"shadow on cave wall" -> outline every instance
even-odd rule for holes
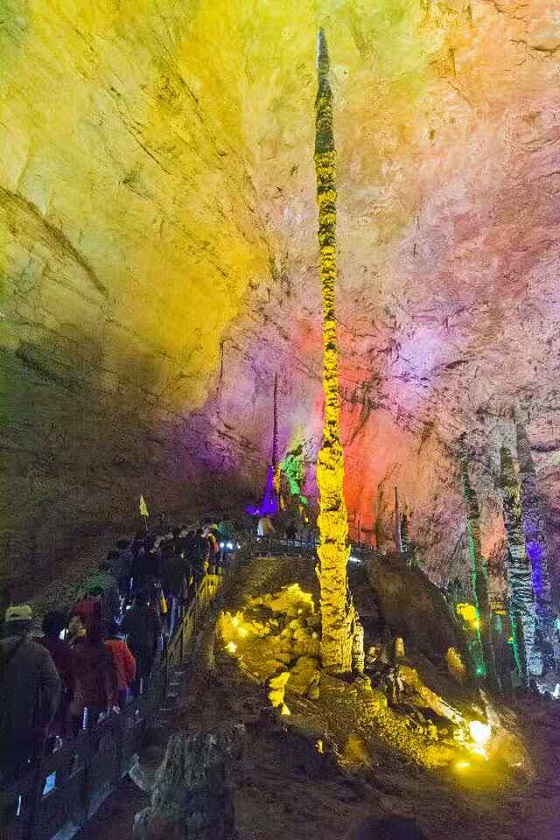
[[[187,510],[194,500],[204,504],[204,487],[195,487],[170,466],[170,461],[178,456],[174,447],[172,425],[158,420],[157,404],[151,416],[145,399],[146,392],[156,392],[158,370],[148,357],[143,360],[135,359],[130,371],[120,368],[118,382],[104,371],[102,345],[72,328],[72,338],[58,336],[40,343],[23,343],[14,351],[2,351],[5,389],[1,445],[5,485],[1,510],[4,538],[0,580],[10,578],[27,593],[32,587],[66,569],[86,547],[101,552],[110,547],[111,538],[121,532],[129,534],[140,524],[138,513],[139,493],[146,495],[154,514],[162,510],[171,513]]]

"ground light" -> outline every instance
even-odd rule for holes
[[[488,756],[486,747],[491,737],[492,731],[491,725],[475,720],[468,723],[468,727],[473,743],[468,745],[469,750],[487,759]]]

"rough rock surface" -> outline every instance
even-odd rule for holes
[[[465,643],[458,625],[454,620],[444,597],[438,588],[430,582],[422,571],[408,568],[403,560],[395,557],[388,560],[374,556],[367,561],[367,574],[377,602],[380,620],[391,628],[393,633],[404,638],[407,649],[410,644],[414,649],[435,662],[443,661],[449,649],[458,649],[465,653]]]
[[[67,562],[75,545],[111,522],[118,528],[133,521],[140,491],[154,510],[177,510],[242,501],[260,493],[270,446],[273,376],[279,372],[280,447],[301,437],[310,462],[317,452],[321,413],[319,291],[312,153],[315,29],[325,26],[332,54],[336,137],[339,154],[339,317],[348,508],[368,528],[376,516],[389,541],[392,488],[397,484],[428,570],[437,579],[468,572],[456,440],[466,429],[482,511],[483,551],[491,562],[502,558],[504,542],[496,482],[499,444],[512,436],[511,409],[516,406],[527,425],[550,534],[560,521],[558,408],[559,298],[559,27],[554,5],[544,0],[464,0],[361,3],[357,0],[314,2],[251,3],[246,0],[161,0],[156,4],[48,0],[7,1],[2,16],[0,175],[1,265],[8,293],[3,311],[5,519],[8,572],[22,576]]]

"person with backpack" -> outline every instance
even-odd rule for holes
[[[32,610],[28,604],[10,606],[6,611],[3,631],[4,637],[0,642],[0,774],[4,779],[11,779],[25,772],[31,763],[39,758],[42,752],[45,728],[53,718],[58,708],[61,686],[61,680],[50,653],[45,646],[36,643],[31,636]]]
[[[145,592],[138,592],[135,597],[133,605],[125,611],[121,625],[121,632],[126,636],[128,645],[136,660],[137,669],[136,676],[132,686],[132,691],[135,697],[140,694],[142,684],[146,686],[149,680],[155,658],[157,653],[158,641],[161,634],[161,624],[157,611],[150,606]]]
[[[172,636],[179,614],[185,587],[185,563],[181,553],[176,553],[174,542],[168,541],[162,547],[162,558],[161,581],[162,587],[168,608],[168,634]]]

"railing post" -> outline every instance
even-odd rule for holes
[[[167,696],[168,690],[168,681],[169,663],[168,658],[169,644],[169,640],[167,636],[164,636],[163,655],[163,670],[164,674],[163,685],[163,699],[165,700]]]
[[[124,715],[122,712],[117,715],[113,715],[113,728],[112,733],[115,741],[116,763],[116,767],[115,776],[113,780],[113,784],[115,787],[119,785],[121,780],[124,769]]]
[[[37,757],[37,763],[35,772],[33,776],[33,780],[30,795],[30,802],[29,807],[30,811],[27,824],[27,840],[33,840],[36,835],[36,829],[38,822],[38,814],[41,804],[43,788],[42,769],[43,749]]]

